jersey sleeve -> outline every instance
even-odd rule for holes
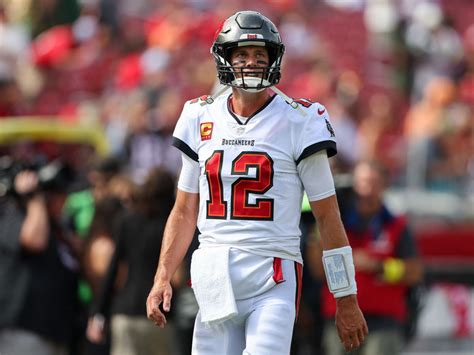
[[[337,152],[335,133],[330,122],[330,118],[326,108],[322,105],[316,103],[312,105],[311,109],[306,111],[308,115],[304,117],[304,121],[301,125],[298,135],[296,146],[296,163],[299,164],[303,159],[323,150],[326,150],[328,157],[334,156]]]
[[[180,190],[191,193],[199,193],[199,182],[200,170],[199,163],[191,159],[186,155],[182,152],[182,167],[177,186]]]
[[[173,134],[173,140],[172,144],[177,148],[183,153],[193,160],[198,162],[198,142],[196,128],[197,124],[198,112],[191,107],[192,104],[189,100],[184,106],[181,114],[175,127]]]
[[[300,164],[297,167],[298,173],[302,182],[309,201],[317,201],[326,198],[335,194],[335,186],[330,167],[328,158],[325,151],[321,151],[302,160]]]

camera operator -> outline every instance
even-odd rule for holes
[[[22,170],[12,177],[12,190],[0,197],[0,310],[0,354],[5,355],[63,355],[67,354],[76,310],[77,269],[72,255],[69,251],[59,221],[60,216],[56,212],[66,196],[64,186],[53,184],[47,188],[40,183],[39,172],[31,170]]]

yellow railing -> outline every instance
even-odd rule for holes
[[[4,145],[13,143],[24,140],[39,141],[51,141],[61,143],[67,143],[88,144],[92,146],[100,156],[105,156],[108,152],[108,144],[102,127],[96,124],[76,122],[70,122],[62,120],[58,117],[52,116],[30,116],[26,117],[16,117],[0,118],[0,145]]]

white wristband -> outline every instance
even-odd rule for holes
[[[355,269],[352,254],[352,248],[349,246],[333,249],[323,251],[323,256],[322,258],[328,286],[330,291],[336,299],[338,298],[353,294],[357,294],[357,287],[355,279]]]

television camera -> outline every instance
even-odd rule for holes
[[[71,168],[65,163],[58,159],[43,163],[36,162],[32,163],[20,160],[16,160],[8,156],[0,157],[0,199],[9,195],[18,195],[14,187],[14,181],[16,176],[23,171],[28,170],[37,172],[38,176],[38,189],[43,191],[56,190],[66,190],[74,178]]]

